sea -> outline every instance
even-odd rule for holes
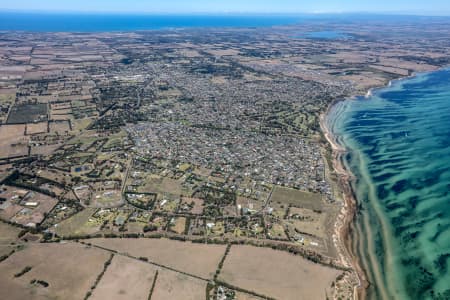
[[[267,27],[281,25],[287,25],[299,23],[304,17],[297,15],[249,15],[245,14],[239,15],[186,15],[164,14],[101,14],[87,13],[83,14],[79,13],[39,13],[9,12],[0,12],[0,30],[28,31],[43,32],[96,32],[150,30],[180,28],[211,27]]]
[[[436,17],[411,16],[399,15],[366,14],[362,13],[354,14],[349,13],[331,14],[251,14],[244,13],[216,14],[183,14],[127,13],[107,13],[53,12],[34,11],[30,12],[5,10],[0,10],[0,31],[23,31],[46,32],[96,32],[129,31],[208,27],[266,27],[297,24],[312,21],[318,21],[318,31],[307,34],[299,33],[299,37],[304,38],[325,39],[350,38],[342,32],[336,32],[326,26],[328,21],[345,23],[362,21],[367,22],[403,22],[420,21],[435,22],[441,20]]]
[[[369,280],[368,299],[450,299],[450,68],[434,72],[419,74],[411,78],[393,82],[390,86],[375,91],[367,97],[361,97],[340,102],[333,107],[328,115],[327,124],[339,143],[348,150],[342,161],[346,167],[356,178],[352,184],[359,208],[352,230],[354,252],[359,256],[361,265],[366,271]]]

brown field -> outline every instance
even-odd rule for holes
[[[151,175],[147,177],[144,186],[139,188],[139,192],[151,192],[161,194],[165,193],[169,193],[174,195],[178,195],[183,194],[183,189],[181,185],[181,181],[170,178],[165,177],[154,178],[157,176]]]
[[[67,114],[71,114],[72,112],[72,111],[71,107],[69,107],[65,109],[61,108],[62,109],[56,109],[52,110],[52,114],[60,114],[58,115]]]
[[[264,298],[262,298],[258,297],[248,294],[241,292],[236,292],[235,296],[235,300],[260,300]]]
[[[328,57],[332,58],[336,61],[341,61],[344,63],[367,63],[370,61],[370,57],[366,55],[358,53],[352,52],[339,52],[339,53],[328,55]]]
[[[13,248],[13,245],[10,244],[13,243],[18,239],[18,234],[20,233],[21,229],[12,226],[4,223],[0,222],[0,256],[8,254]]]
[[[56,121],[65,121],[70,120],[72,116],[67,114],[52,114],[51,116],[51,120]]]
[[[47,122],[41,122],[39,123],[31,123],[26,125],[26,135],[29,135],[41,133],[46,133],[47,131]]]
[[[170,230],[178,234],[183,234],[185,230],[186,224],[186,218],[184,217],[179,217],[174,219],[173,223],[171,223]]]
[[[70,131],[70,128],[69,121],[60,121],[58,122],[50,122],[50,132],[53,133],[63,134],[66,132]]]
[[[145,238],[137,239],[109,239],[100,238],[88,240],[91,243],[109,249],[113,249],[123,253],[127,253],[136,257],[146,257],[153,262],[205,278],[212,278],[221,259],[225,251],[225,245],[208,245],[164,239],[149,239]]]
[[[380,75],[374,75],[373,73],[369,72],[361,72],[360,74],[356,74],[340,76],[341,80],[348,80],[354,82],[360,90],[364,90],[365,92],[370,88],[385,85],[388,81]]]
[[[370,68],[388,73],[391,73],[396,74],[402,76],[407,76],[409,75],[409,71],[406,69],[401,68],[397,67],[386,66],[380,65],[369,65]]]
[[[169,299],[174,300],[194,300],[205,299],[206,288],[207,282],[175,272],[168,270],[160,270],[158,275],[153,293],[151,299],[154,300],[165,300]]]
[[[288,253],[267,248],[261,248],[249,246],[233,246],[229,254],[225,260],[219,279],[238,287],[261,294],[279,299],[290,300],[288,299],[302,300],[325,299],[335,278],[341,273],[337,270],[313,263],[300,257]]]
[[[23,250],[15,253],[0,264],[0,299],[16,300],[31,299],[83,299],[88,290],[94,283],[96,278],[103,268],[104,263],[110,255],[105,251],[93,248],[89,248],[79,244],[71,243],[66,244],[30,244]],[[29,284],[32,279],[43,280],[50,285],[46,288],[39,285]],[[19,277],[13,277],[27,266],[33,267],[30,271]]]
[[[109,267],[94,291],[91,298],[93,300],[100,300],[107,299],[111,300],[118,299],[126,299],[147,300],[154,278],[156,270],[156,267],[150,265],[133,259],[118,255],[116,255],[113,259]]]
[[[288,204],[313,210],[321,210],[323,203],[321,194],[315,193],[307,192],[289,188],[279,187],[281,186],[275,186],[270,201],[275,203]]]
[[[5,223],[1,222],[0,223],[0,245],[8,244],[15,241],[18,237],[18,235],[21,230],[21,229]]]
[[[51,104],[51,108],[52,112],[54,110],[70,109],[72,106],[71,107],[71,102],[65,102],[61,103],[53,103]]]
[[[239,50],[231,49],[209,49],[204,51],[214,56],[234,56],[239,54],[240,52]]]
[[[21,124],[15,125],[0,125],[0,158],[5,158],[19,156],[23,156],[28,154],[28,144],[29,138],[24,135],[25,131],[25,125]]]
[[[380,64],[383,65],[390,66],[394,66],[399,68],[406,69],[423,72],[424,71],[430,71],[435,69],[435,67],[431,65],[421,62],[407,61],[399,59],[388,57],[381,57],[380,60]]]

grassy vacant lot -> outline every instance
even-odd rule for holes
[[[93,120],[94,119],[89,118],[86,118],[82,119],[78,119],[73,121],[73,127],[75,131],[81,131],[87,128]]]
[[[308,209],[298,208],[290,208],[290,215],[293,216],[297,215],[302,217],[302,219],[291,218],[285,222],[293,226],[299,231],[303,232],[322,238],[326,238],[326,219],[329,215],[325,213],[318,213]]]
[[[94,291],[91,298],[93,300],[100,300],[107,299],[111,300],[120,299],[124,299],[147,300],[149,295],[156,271],[156,267],[133,259],[118,255],[116,255],[113,259],[109,267]]]
[[[123,204],[121,191],[119,190],[109,190],[105,191],[99,191],[94,193],[93,198],[93,204],[95,207],[104,208],[115,207],[119,206]]]
[[[321,210],[323,203],[321,194],[315,193],[307,192],[294,189],[277,186],[274,189],[270,199],[273,204],[273,202],[277,203],[288,204],[295,206],[306,208],[313,210]]]
[[[10,89],[12,90],[2,90],[0,93],[0,104],[11,102],[12,102],[15,100],[16,94],[15,89]]]
[[[16,300],[31,299],[83,299],[89,289],[94,283],[98,275],[102,271],[105,261],[110,257],[108,252],[93,248],[89,248],[79,244],[73,243],[65,244],[30,244],[23,251],[18,251],[0,264],[0,299]],[[40,280],[49,283],[47,287],[37,284],[31,284],[31,280]],[[31,267],[29,271],[20,276],[14,277],[26,268]]]
[[[337,270],[313,263],[300,257],[285,252],[274,250],[267,248],[261,248],[249,246],[233,246],[224,263],[219,279],[235,286],[251,291],[278,299],[306,300],[325,299],[327,291],[331,289],[331,283],[341,273]]]
[[[160,270],[156,281],[154,290],[151,299],[154,300],[164,300],[168,299],[175,300],[194,300],[205,299],[207,282],[175,272],[168,270]]]
[[[97,227],[89,226],[89,220],[96,210],[95,208],[87,208],[71,217],[71,218],[65,220],[59,224],[56,229],[56,233],[61,236],[68,236],[82,234],[91,233],[95,232],[98,228]]]
[[[95,239],[89,239],[88,242],[109,249],[116,250],[121,253],[127,253],[135,257],[147,257],[149,261],[173,268],[177,270],[196,275],[205,278],[212,278],[223,255],[226,247],[223,245],[208,245],[164,239],[149,239],[145,238],[137,239],[110,239],[99,238]]]
[[[59,121],[57,122],[51,122],[49,125],[51,134],[52,133],[57,133],[62,135],[63,134],[70,131],[70,126],[69,121]]]
[[[157,175],[151,174],[147,176],[145,181],[145,185],[139,188],[139,192],[149,192],[162,194],[163,193],[167,193],[175,195],[185,194],[188,195],[190,191],[186,191],[181,185],[181,181],[175,179],[164,177],[160,177]]]

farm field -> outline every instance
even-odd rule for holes
[[[7,158],[19,156],[23,156],[28,155],[28,147],[29,137],[25,136],[25,125],[21,124],[16,125],[4,125],[0,126],[0,158]]]
[[[287,300],[304,300],[325,299],[326,295],[330,295],[331,285],[333,281],[340,273],[340,271],[314,263],[302,258],[288,253],[270,249],[250,246],[232,246],[230,252],[226,258],[218,279],[229,284],[270,297]]]
[[[149,239],[145,238],[137,239],[118,238],[114,239],[95,238],[86,241],[92,244],[123,253],[127,253],[135,257],[145,257],[151,262],[170,267],[174,269],[208,279],[212,278],[221,259],[225,251],[226,245],[209,245],[163,239]]]
[[[48,126],[47,122],[41,122],[37,123],[31,123],[26,125],[26,135],[29,135],[41,133],[45,133],[47,132]]]
[[[10,253],[14,246],[12,243],[16,243],[19,234],[21,230],[19,228],[0,222],[0,257],[9,253]]]
[[[94,283],[98,274],[102,271],[105,261],[109,258],[109,254],[105,251],[73,243],[65,244],[29,244],[22,250],[15,253],[0,264],[0,299],[16,300],[31,299],[83,299],[89,289]],[[25,270],[27,266],[32,269],[22,275],[19,274]],[[30,283],[34,280],[44,283]]]
[[[151,299],[154,300],[165,300],[169,299],[178,300],[194,300],[205,299],[206,288],[207,282],[175,272],[168,270],[160,270],[156,281],[155,286]]]
[[[110,300],[121,299],[147,300],[149,295],[156,271],[156,267],[130,258],[118,255],[115,255],[101,280],[96,287],[90,299],[95,300],[101,300],[106,299]]]

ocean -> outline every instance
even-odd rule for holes
[[[288,25],[309,22],[316,22],[321,30],[307,35],[299,36],[301,38],[317,38],[322,39],[351,38],[344,33],[331,30],[326,27],[323,22],[341,22],[345,24],[349,22],[386,22],[439,21],[438,17],[430,17],[355,13],[327,14],[199,14],[140,14],[100,13],[34,12],[12,11],[0,11],[0,31],[10,30],[17,31],[52,32],[98,32],[121,31],[156,30],[163,29],[209,27],[266,27]]]
[[[130,31],[175,28],[214,27],[263,27],[294,24],[299,23],[302,17],[291,15],[164,15],[112,14],[91,14],[69,13],[44,13],[0,12],[0,30],[30,31],[41,32],[95,32],[118,31]]]
[[[369,299],[450,299],[450,69],[445,69],[394,82],[388,87],[374,91],[371,97],[343,101],[334,106],[328,116],[328,125],[340,144],[349,149],[343,163],[357,178],[352,184],[360,207],[353,229],[353,247],[367,273],[370,286],[368,292]]]

